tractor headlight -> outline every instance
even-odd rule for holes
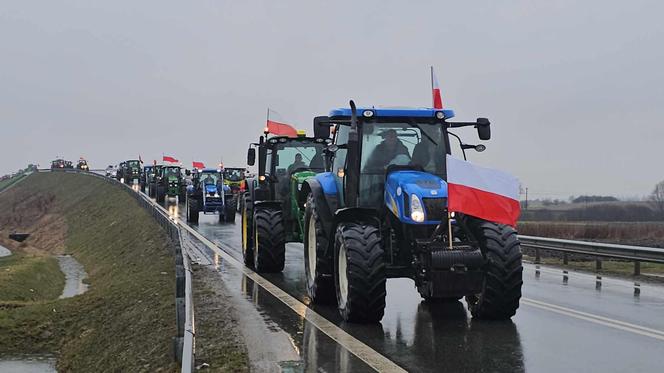
[[[435,113],[437,119],[444,119],[445,117],[445,113],[442,111],[438,111],[437,113],[436,111],[436,115]]]
[[[412,194],[410,202],[411,202],[410,211],[411,219],[414,221],[419,223],[424,222],[425,218],[424,210],[421,202],[419,198],[416,194]]]

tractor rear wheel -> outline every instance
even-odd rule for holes
[[[186,204],[186,212],[187,222],[198,223],[199,217],[198,201],[196,199],[188,198],[187,197]]]
[[[254,267],[257,272],[279,272],[283,270],[285,262],[285,233],[282,221],[282,211],[273,208],[257,207],[254,212]]]
[[[233,197],[225,199],[225,204],[224,208],[225,212],[224,217],[226,222],[233,223],[235,222],[236,212],[236,200],[234,196]]]
[[[511,227],[504,225],[485,221],[469,217],[466,222],[473,236],[477,240],[486,260],[485,269],[485,278],[481,293],[465,297],[473,317],[482,319],[503,320],[511,318],[519,307],[519,301],[521,297],[522,277],[523,268],[522,263],[522,255],[516,231]]]
[[[253,203],[250,194],[246,193],[244,196],[244,200],[241,213],[242,244],[242,252],[245,265],[253,268],[253,228],[252,211]]]
[[[341,223],[337,229],[335,237],[335,283],[338,308],[344,320],[354,322],[379,322],[384,315],[386,291],[386,270],[384,260],[384,251],[381,245],[381,239],[379,229],[371,225],[352,223]]]
[[[165,187],[161,185],[157,185],[156,192],[156,201],[159,203],[163,203],[165,200],[166,192]]]
[[[315,303],[331,303],[335,301],[335,297],[334,278],[332,274],[332,258],[326,256],[329,244],[327,236],[323,230],[322,223],[316,209],[315,199],[312,194],[309,194],[307,199],[304,218],[304,257],[306,286],[309,298]]]

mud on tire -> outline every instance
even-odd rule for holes
[[[486,259],[485,270],[485,280],[481,294],[466,297],[469,309],[474,317],[482,319],[503,320],[511,318],[519,307],[519,301],[521,297],[522,277],[522,255],[516,231],[508,226],[485,221],[473,218],[466,218],[466,224],[479,244]]]
[[[259,208],[254,209],[254,248],[253,252],[254,260],[254,267],[257,272],[279,272],[283,270],[285,261],[285,233],[282,221],[282,215],[281,211],[271,208]]]
[[[332,274],[333,263],[332,258],[326,255],[329,243],[328,238],[323,229],[316,207],[315,199],[312,194],[309,194],[307,199],[304,220],[304,252],[305,278],[308,295],[313,303],[332,303],[336,301],[335,295],[334,278]],[[310,258],[310,244],[315,245],[315,258]],[[310,259],[315,262],[312,267]],[[311,231],[312,237],[309,236]]]
[[[187,221],[190,222],[194,223],[198,223],[199,217],[198,200],[194,199],[187,198],[186,203],[186,213]]]
[[[379,322],[384,315],[386,291],[386,270],[384,260],[384,251],[381,245],[381,239],[379,231],[376,227],[364,224],[348,223],[341,223],[336,231],[335,240],[335,258],[334,262],[335,276],[335,285],[339,310],[344,320],[355,322]],[[343,284],[344,276],[348,284]]]

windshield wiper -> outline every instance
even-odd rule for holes
[[[426,133],[420,125],[413,121],[409,123],[408,123],[411,127],[415,127],[419,129],[422,135],[426,136],[428,140],[432,142],[434,146],[437,146],[439,144],[427,133]]]

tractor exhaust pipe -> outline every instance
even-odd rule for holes
[[[351,116],[351,123],[348,140],[348,149],[345,168],[347,169],[345,173],[346,183],[346,201],[349,206],[357,207],[359,204],[359,185],[360,163],[361,161],[359,151],[360,143],[359,145],[358,123],[356,106],[353,100],[350,100]]]

